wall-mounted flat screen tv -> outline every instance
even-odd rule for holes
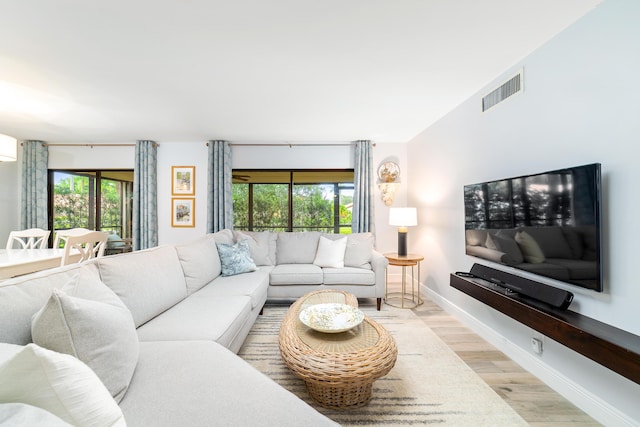
[[[601,168],[598,163],[464,186],[465,224],[465,242],[466,254],[538,275],[599,292],[603,290],[601,231]]]

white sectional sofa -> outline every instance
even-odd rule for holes
[[[254,260],[259,267],[269,272],[268,300],[297,298],[313,290],[336,288],[347,291],[359,298],[376,298],[378,311],[385,293],[385,273],[388,261],[383,255],[374,249],[374,236],[370,233],[356,233],[348,235],[326,234],[315,232],[256,232],[232,231],[236,240],[249,238],[251,252]],[[345,240],[344,256],[340,257],[340,248],[335,248],[330,245],[323,245],[323,238],[334,242]],[[335,265],[331,256],[334,251],[338,252],[338,261]]]
[[[385,258],[373,250],[373,238],[370,234],[353,235],[337,243],[344,245],[342,267],[335,265],[335,246],[320,237],[334,241],[342,236],[322,236],[318,233],[253,233],[224,230],[182,245],[164,246],[136,252],[104,257],[82,264],[57,268],[0,282],[0,423],[21,421],[26,424],[71,425],[189,426],[240,425],[264,426],[337,425],[246,363],[236,355],[268,298],[294,298],[321,287],[345,289],[360,297],[381,298],[384,293]],[[217,245],[228,249],[248,245],[253,263],[246,272],[226,276],[222,274],[228,259],[220,257]],[[243,265],[242,259],[232,257],[231,266]]]

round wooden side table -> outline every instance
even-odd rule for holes
[[[402,282],[401,292],[389,292],[388,283],[388,266],[385,275],[385,303],[392,306],[402,308],[414,308],[424,303],[420,295],[420,262],[425,259],[423,256],[416,254],[398,255],[397,253],[385,253],[384,255],[389,262],[389,266],[398,266],[402,267]],[[407,281],[406,268],[411,266],[411,292],[407,293]],[[417,294],[415,288],[416,283],[414,275],[414,267],[417,267],[418,272],[417,283]]]

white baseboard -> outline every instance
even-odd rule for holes
[[[425,286],[421,284],[421,293],[463,322],[467,326],[517,363],[597,421],[605,425],[628,426],[632,427],[640,425],[637,420],[632,419],[596,395],[585,389],[520,347],[510,341],[461,308]]]

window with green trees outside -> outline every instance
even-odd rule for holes
[[[116,234],[123,239],[128,239],[132,237],[132,218],[133,170],[49,170],[49,227],[54,237],[55,231],[74,228],[84,228],[108,232]]]
[[[318,231],[327,233],[350,234],[351,228],[353,193],[353,170],[233,170],[233,194],[234,228],[238,230],[259,231]]]

